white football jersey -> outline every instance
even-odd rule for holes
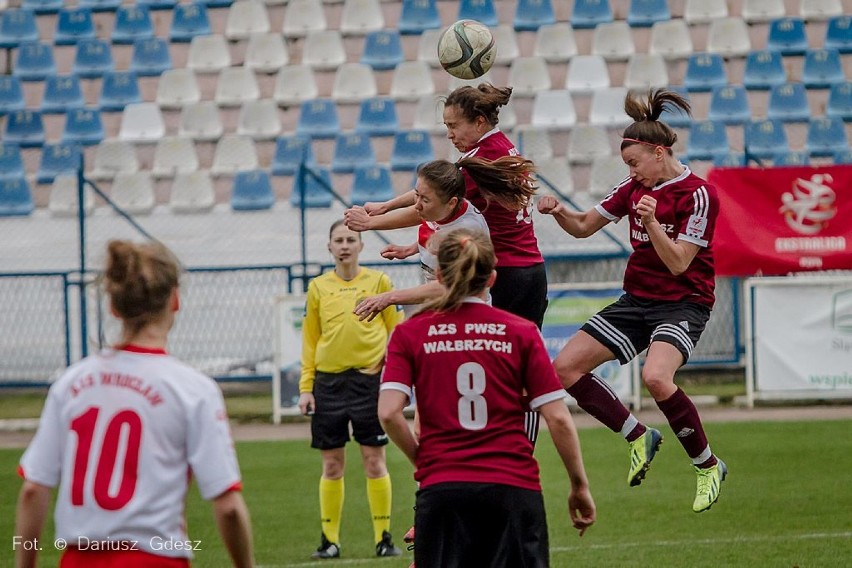
[[[439,222],[427,221],[422,221],[418,232],[418,246],[422,267],[427,281],[431,281],[436,278],[435,274],[438,264],[436,252],[440,242],[432,237],[438,232],[445,232],[462,228],[483,232],[484,234],[489,235],[489,229],[485,219],[480,211],[465,199],[454,214],[449,218]]]
[[[240,475],[222,394],[216,382],[161,351],[152,351],[132,346],[120,351],[109,350],[89,357],[72,366],[51,386],[36,435],[20,461],[21,474],[29,481],[51,487],[59,486],[55,512],[56,537],[65,539],[69,545],[98,541],[122,541],[136,543],[136,548],[163,556],[191,557],[191,551],[162,546],[163,542],[188,541],[184,517],[184,504],[191,475],[196,481],[202,498],[209,500],[240,486]]]

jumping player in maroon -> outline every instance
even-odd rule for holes
[[[548,536],[537,462],[520,420],[525,410],[524,391],[529,394],[530,406],[543,414],[570,478],[569,514],[580,535],[595,521],[595,508],[586,479],[575,427],[564,403],[564,393],[535,324],[486,304],[484,299],[494,279],[495,260],[491,243],[482,233],[461,229],[446,234],[438,249],[438,277],[448,289],[445,295],[424,305],[423,310],[396,328],[389,343],[379,399],[379,415],[386,432],[417,468],[415,477],[420,483],[416,510],[417,544],[414,561],[418,568],[477,566],[547,566],[549,562]],[[416,439],[402,413],[416,387],[421,434]]]
[[[610,223],[627,217],[633,250],[624,276],[624,296],[591,318],[562,350],[553,363],[563,383],[581,407],[628,441],[631,464],[627,480],[630,486],[640,485],[662,441],[661,433],[640,423],[592,370],[605,361],[617,359],[624,365],[648,347],[641,377],[693,463],[698,477],[693,509],[696,513],[709,509],[718,498],[728,467],[711,451],[698,412],[689,398],[674,382],[675,371],[688,360],[710,316],[714,301],[714,271],[712,239],[719,206],[716,189],[694,174],[674,157],[671,149],[678,136],[658,118],[666,105],[690,111],[689,103],[675,93],[659,90],[650,92],[644,101],[627,96],[624,109],[635,122],[625,130],[621,146],[622,156],[631,174],[595,207],[585,212],[571,211],[551,196],[542,197],[538,204],[539,212],[552,215],[563,229],[576,238],[588,237]]]

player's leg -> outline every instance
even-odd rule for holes
[[[335,558],[340,556],[340,530],[345,492],[344,472],[345,468],[345,445],[350,439],[345,397],[339,395],[342,382],[347,378],[338,374],[317,373],[314,389],[316,408],[311,420],[312,447],[320,449],[322,457],[322,474],[319,484],[319,495],[322,532],[320,547],[312,554],[312,558]]]
[[[697,513],[709,509],[719,496],[721,484],[727,473],[726,465],[713,454],[709,444],[697,409],[686,393],[674,383],[674,374],[689,358],[709,318],[709,310],[693,304],[673,304],[662,307],[660,321],[652,334],[652,339],[642,374],[643,381],[695,467],[697,475],[697,489],[693,508]]]
[[[380,376],[354,373],[350,375],[349,396],[351,403],[350,416],[354,438],[360,445],[361,453],[366,479],[368,502],[371,513],[377,556],[397,556],[402,553],[393,543],[390,531],[392,503],[392,486],[386,463],[385,447],[389,439],[382,429],[378,417],[377,403]]]
[[[633,299],[625,295],[590,319],[569,341],[554,360],[555,369],[568,393],[577,400],[580,407],[613,431],[623,436],[628,443],[630,464],[627,481],[630,486],[636,486],[641,483],[663,440],[658,430],[644,426],[618,398],[606,382],[593,373],[594,369],[607,361],[618,359],[621,364],[625,364],[647,345],[649,334],[646,329],[641,309],[635,305]]]
[[[541,329],[548,302],[547,297],[547,283],[546,272],[544,263],[526,267],[496,267],[497,277],[494,285],[490,290],[492,305],[507,311],[534,323]],[[540,424],[540,417],[536,411],[529,410],[525,412],[524,426],[528,439],[535,445],[538,436]]]

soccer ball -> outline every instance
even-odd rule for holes
[[[490,69],[496,57],[496,50],[493,37],[487,26],[475,20],[460,20],[448,27],[441,35],[438,45],[438,57],[443,68],[452,75],[460,79],[474,79],[482,76]]]

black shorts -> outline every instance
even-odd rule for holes
[[[359,443],[366,446],[382,446],[388,444],[388,438],[382,428],[378,419],[377,408],[380,380],[380,374],[368,375],[352,369],[341,373],[329,373],[317,372],[313,390],[315,401],[315,413],[311,419],[312,447],[319,449],[334,449],[343,447],[350,439],[350,421],[354,438]]]
[[[545,311],[547,307],[547,281],[545,265],[542,263],[524,267],[496,267],[497,277],[494,285],[490,291],[493,306],[507,311],[534,323],[541,329]]]
[[[626,364],[649,346],[651,342],[659,341],[671,344],[679,350],[683,357],[683,365],[687,362],[709,319],[711,311],[707,306],[690,302],[673,302],[638,298],[629,294],[624,294],[614,303],[606,307],[590,319],[581,329],[611,350],[622,364]]]
[[[524,568],[549,566],[549,541],[544,504],[541,492],[501,484],[481,483],[442,483],[417,491],[415,522],[417,532],[414,553],[415,565],[420,568]]]

